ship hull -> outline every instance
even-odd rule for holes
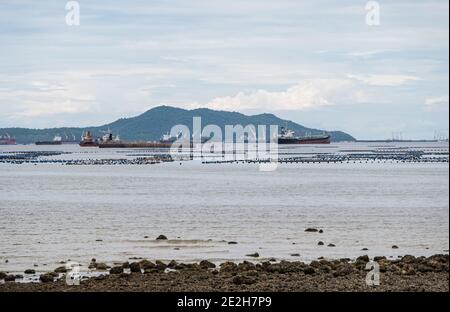
[[[112,142],[110,143],[101,143],[99,144],[99,148],[169,148],[173,145],[171,144],[173,143],[150,142],[132,142],[128,143],[122,142]]]
[[[79,145],[81,147],[96,147],[99,145],[94,142],[80,142]]]
[[[49,142],[45,141],[41,141],[43,142],[35,142],[35,145],[62,145],[62,142],[58,142],[48,141]]]
[[[0,146],[12,145],[16,145],[16,141],[14,140],[3,140],[1,141],[0,142]]]
[[[322,137],[318,138],[303,138],[285,139],[279,138],[278,140],[278,144],[283,145],[289,145],[308,144],[330,144],[331,142],[330,137]]]

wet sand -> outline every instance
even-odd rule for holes
[[[121,266],[110,268],[102,275],[83,280],[79,286],[67,286],[64,275],[58,279],[54,273],[42,274],[40,283],[29,283],[5,282],[0,285],[0,292],[48,292],[61,291],[76,292],[80,291],[99,292],[147,292],[220,291],[233,292],[237,291],[280,292],[336,292],[340,291],[351,292],[401,291],[408,292],[430,291],[435,292],[449,292],[449,255],[435,255],[427,258],[423,257],[406,256],[396,260],[387,260],[384,256],[374,259],[379,266],[380,272],[380,286],[370,286],[366,285],[366,277],[370,269],[365,269],[369,259],[366,255],[352,261],[348,259],[314,261],[308,264],[301,262],[276,261],[256,263],[247,262],[239,263],[226,262],[218,266],[206,260],[196,264],[185,264],[174,261],[166,263],[145,260],[130,263],[126,262]],[[94,262],[90,264],[94,270],[105,269],[104,264]]]

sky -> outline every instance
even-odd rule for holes
[[[28,127],[35,128],[102,125],[120,118],[138,115],[153,107],[167,105],[189,109],[202,107],[241,112],[247,114],[272,113],[309,127],[345,131],[360,139],[387,139],[400,132],[404,139],[431,139],[437,134],[449,135],[449,2],[445,0],[379,0],[379,15],[373,4],[363,0],[169,0],[79,0],[80,25],[68,25],[66,19],[72,17],[73,9],[66,10],[67,0],[0,0],[0,127]],[[367,23],[367,17],[379,17],[379,24]]]

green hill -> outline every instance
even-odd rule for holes
[[[7,133],[16,138],[18,144],[29,144],[37,141],[52,140],[55,135],[59,135],[80,138],[83,131],[91,130],[95,136],[100,136],[102,132],[109,128],[114,134],[119,134],[122,140],[141,140],[145,141],[154,140],[158,140],[162,134],[168,132],[175,125],[182,124],[188,126],[192,132],[192,117],[202,117],[202,127],[211,124],[219,125],[225,135],[225,125],[234,125],[239,124],[245,127],[250,124],[257,125],[273,125],[286,126],[295,131],[297,135],[314,134],[321,134],[325,130],[308,128],[290,121],[283,120],[272,114],[262,114],[249,116],[236,112],[219,111],[201,108],[203,109],[188,110],[167,106],[160,106],[149,110],[141,115],[130,118],[123,118],[109,124],[83,128],[61,128],[39,129],[13,128],[6,128],[0,129],[0,134]],[[355,141],[355,138],[348,134],[340,131],[327,131],[331,136],[332,141],[336,142],[341,141]]]

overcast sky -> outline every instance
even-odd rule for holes
[[[260,0],[80,0],[80,26],[67,26],[66,21],[66,0],[0,0],[0,127],[39,127],[100,125],[122,117],[131,117],[161,104],[187,108],[205,107],[249,113],[270,112],[307,126],[346,131],[360,139],[390,138],[393,132],[403,132],[403,138],[433,138],[435,131],[448,133],[449,87],[449,28],[448,1],[398,0],[380,1],[380,26],[366,25],[366,1],[356,0],[274,0],[270,1]]]

